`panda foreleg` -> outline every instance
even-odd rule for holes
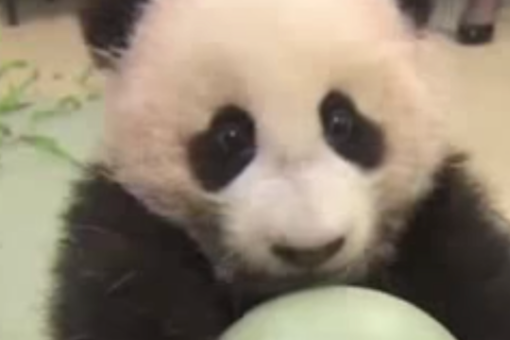
[[[228,302],[209,271],[209,267],[182,232],[148,212],[118,185],[98,175],[80,184],[77,191],[77,200],[67,216],[68,225],[60,253],[60,260],[56,270],[57,286],[54,294],[51,324],[54,340],[203,340],[216,338],[231,321]]]
[[[423,308],[445,324],[459,340],[510,340],[510,242],[505,229],[509,224],[492,211],[480,187],[465,171],[462,163],[453,162],[446,166],[437,178],[436,188],[418,210],[414,218],[408,226],[400,246],[396,263],[387,276],[391,278],[383,284],[384,289],[401,296]]]

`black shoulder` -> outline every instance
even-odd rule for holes
[[[79,15],[83,34],[87,44],[91,49],[93,58],[99,66],[110,67],[116,58],[120,57],[122,51],[129,47],[130,38],[136,24],[144,12],[144,8],[152,0],[82,0],[83,3],[80,9]]]
[[[77,185],[72,205],[65,217],[66,225],[55,271],[56,284],[54,288],[50,325],[55,339],[91,339],[95,340],[118,339],[132,340],[187,339],[192,340],[210,338],[220,333],[231,321],[230,306],[223,289],[215,280],[211,268],[194,244],[179,227],[152,214],[120,185],[97,172]]]
[[[493,210],[482,187],[465,170],[464,161],[457,158],[451,158],[437,175],[435,190],[425,199],[408,225],[400,246],[397,261],[392,269],[391,277],[386,288],[414,302],[442,321],[461,340],[471,340],[488,339],[499,340],[510,339],[510,323],[506,320],[510,312],[510,242],[504,227],[507,222]]]
[[[106,168],[99,166],[94,166],[89,169],[84,178],[78,181],[75,185],[71,197],[71,203],[69,208],[64,215],[70,229],[68,231],[73,232],[73,226],[86,225],[96,225],[100,222],[103,229],[107,229],[113,232],[120,232],[125,234],[132,233],[137,234],[142,233],[146,234],[155,233],[171,230],[169,227],[169,222],[152,213],[148,210],[120,184],[114,180],[112,176]]]

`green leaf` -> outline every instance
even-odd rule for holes
[[[60,99],[57,104],[57,109],[64,112],[70,112],[79,110],[82,106],[82,104],[81,100],[77,97],[72,95],[68,95]]]
[[[1,65],[0,66],[0,78],[1,78],[13,70],[18,69],[24,69],[29,67],[29,63],[27,61],[23,60],[15,60],[7,62]]]
[[[86,94],[86,100],[89,102],[97,101],[97,100],[101,99],[101,92],[99,91],[90,91],[90,92]]]
[[[16,88],[10,87],[5,95],[0,98],[0,116],[10,114],[20,110],[28,106],[27,102],[23,101],[23,97]]]
[[[24,79],[17,87],[17,89],[18,93],[22,94],[26,94],[27,90],[40,78],[40,74],[38,70],[37,69],[33,69],[29,76]]]
[[[59,114],[55,109],[44,109],[40,110],[37,110],[31,113],[30,123],[31,127],[34,127],[39,123],[43,121],[51,119]]]
[[[72,95],[68,95],[63,97],[57,102],[53,108],[35,111],[31,115],[30,121],[32,125],[37,124],[44,121],[53,119],[60,116],[70,114],[82,108],[82,103],[78,97]]]
[[[6,139],[12,136],[12,132],[10,128],[6,125],[0,122],[0,147],[4,146]]]
[[[82,96],[84,101],[89,102],[95,101],[101,98],[101,93],[93,83],[91,83],[91,79],[93,81],[95,68],[93,65],[89,65],[76,79],[77,84],[79,85],[81,89],[83,94]]]
[[[34,148],[53,156],[59,159],[70,163],[76,166],[80,166],[81,168],[81,163],[76,159],[61,146],[58,141],[52,138],[47,136],[37,135],[26,135],[19,138],[22,142],[29,145]]]
[[[5,115],[11,114],[19,111],[30,106],[30,104],[26,102],[21,102],[14,98],[9,98],[4,101],[0,101],[0,116]]]
[[[81,74],[76,77],[76,82],[79,86],[84,87],[86,87],[93,76],[94,72],[94,66],[90,65],[88,66],[87,66]]]
[[[27,92],[30,87],[36,82],[39,77],[39,74],[37,70],[33,70],[32,73],[19,84],[9,86],[7,93],[0,98],[0,115],[11,114],[27,107],[29,104],[27,101]]]
[[[12,135],[12,132],[9,126],[5,124],[0,122],[0,137],[4,136],[8,136]]]

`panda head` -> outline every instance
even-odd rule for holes
[[[220,276],[226,280],[248,278],[254,282],[339,278],[352,281],[362,276],[375,265],[391,257],[393,240],[403,227],[406,215],[431,187],[433,173],[445,156],[439,116],[418,57],[420,42],[396,5],[387,0],[112,0],[93,3],[82,13],[85,33],[98,58],[108,62],[106,100],[106,162],[120,182],[152,211],[179,224],[200,246]]]

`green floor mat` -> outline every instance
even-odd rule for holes
[[[78,168],[48,154],[28,147],[23,147],[3,151],[0,173],[0,340],[39,340],[46,339],[44,332],[45,305],[50,285],[50,272],[52,257],[61,223],[59,217],[66,203],[69,191],[69,185],[79,174]],[[51,121],[42,128],[44,134],[54,137],[73,155],[82,160],[91,157],[101,133],[100,115],[102,108],[100,104],[88,104],[83,108],[74,114]]]

